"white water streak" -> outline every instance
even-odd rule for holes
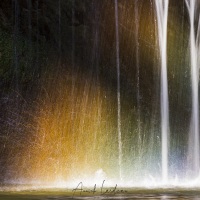
[[[195,35],[195,8],[197,5],[197,1],[195,0],[185,0],[188,9],[190,20],[190,45],[191,73],[192,93],[192,135],[193,141],[191,147],[188,147],[193,149],[193,169],[196,176],[198,172],[199,174],[200,164],[200,160],[199,162],[200,157],[199,148],[199,94],[198,90],[199,76],[199,63],[200,43],[199,38],[200,24],[199,15],[198,18],[198,23],[197,32]]]
[[[59,24],[58,31],[58,38],[59,36],[58,40],[59,52],[60,55],[61,51],[61,1],[59,0],[58,3],[58,19],[59,23],[58,26]]]
[[[118,131],[118,157],[119,171],[119,176],[121,181],[122,177],[122,147],[121,130],[121,105],[120,88],[120,69],[119,52],[119,27],[118,10],[118,0],[115,0],[115,24],[116,32],[115,30],[116,36],[116,58],[117,76],[117,103],[118,113],[117,117]]]
[[[167,0],[155,0],[156,9],[157,15],[157,23],[158,27],[159,43],[160,50],[161,64],[161,121],[162,141],[162,181],[167,183],[168,179],[168,158],[169,128],[169,111],[168,90],[167,69],[167,27],[168,11],[168,7],[169,1]]]
[[[140,120],[141,122],[140,115],[140,71],[139,62],[140,64],[139,55],[139,15],[138,11],[139,7],[138,0],[136,0],[135,3],[134,12],[135,14],[134,18],[135,16],[135,37],[136,53],[135,52],[136,60],[136,70],[137,68],[136,76],[137,84],[136,82],[137,88],[137,105],[138,125],[139,142],[140,144],[141,142],[141,127]]]

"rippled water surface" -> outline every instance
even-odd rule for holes
[[[0,198],[0,200],[19,200],[23,199],[32,200],[50,200],[79,199],[162,199],[160,200],[169,199],[192,199],[196,200],[200,199],[200,189],[196,188],[190,189],[181,188],[177,189],[173,188],[167,189],[143,189],[139,188],[135,189],[123,189],[123,193],[114,193],[108,194],[102,193],[97,191],[95,195],[91,192],[84,192],[80,193],[78,190],[75,194],[72,190],[66,189],[44,189],[40,190],[32,188],[30,189],[24,189],[20,187],[19,188],[15,187],[10,188],[6,187],[1,187]]]

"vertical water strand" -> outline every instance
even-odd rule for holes
[[[140,115],[140,77],[139,58],[139,27],[139,21],[138,8],[139,10],[138,4],[138,0],[136,0],[135,3],[134,9],[135,19],[135,42],[136,54],[135,52],[136,60],[136,79],[137,95],[137,129],[139,138],[137,139],[139,140],[138,143],[141,144],[142,144],[141,132]]]
[[[94,36],[95,40],[94,44],[95,42],[94,47],[95,45],[94,49],[95,47],[95,56],[96,62],[95,60],[96,72],[97,81],[99,84],[99,20],[100,16],[99,7],[99,3],[95,3],[94,6],[95,4],[95,31]]]
[[[29,69],[32,68],[32,60],[33,62],[32,57],[32,25],[31,21],[32,15],[32,0],[27,0],[28,16],[28,48],[29,46],[28,50],[29,48],[28,53],[28,59],[27,57],[28,63],[27,61],[28,66],[27,66]]]
[[[99,4],[95,1],[94,0],[92,9],[94,13],[94,19],[95,23],[92,25],[94,26],[93,31],[94,42],[93,45],[93,51],[94,55],[92,57],[92,65],[96,66],[95,67],[95,80],[94,78],[95,83],[93,84],[98,83],[96,84],[100,85],[99,78],[99,50],[98,52],[99,46],[99,14],[100,16],[99,9]],[[96,126],[96,130],[94,134],[94,142],[93,146],[94,152],[96,147],[96,142],[98,127],[100,123],[101,113],[101,105],[99,97],[100,97],[99,92],[98,94],[98,124]]]
[[[117,120],[118,138],[118,157],[119,171],[119,175],[121,181],[122,179],[122,150],[121,127],[121,107],[120,90],[120,69],[119,52],[119,28],[118,11],[118,0],[115,0],[115,22],[116,44],[116,59],[117,77],[117,111],[118,109],[117,116]]]
[[[37,0],[36,3],[36,66],[38,69],[39,61],[39,6],[38,1],[40,0]]]
[[[135,33],[135,37],[136,53],[136,65],[137,71],[136,76],[137,84],[136,82],[137,88],[137,104],[138,120],[138,131],[140,135],[140,76],[139,59],[139,40],[138,42],[139,36],[138,38],[139,32],[139,24],[138,7],[138,0],[136,0],[135,4],[136,4],[134,9],[135,15],[135,29],[136,29]]]
[[[61,0],[59,0],[58,3],[58,41],[59,55],[59,59],[60,61],[61,53]]]
[[[197,2],[196,0],[185,0],[188,9],[190,21],[190,51],[191,73],[192,93],[192,133],[193,143],[191,147],[189,147],[193,149],[193,170],[195,174],[194,173],[195,177],[199,172],[200,163],[199,158],[200,160],[199,145],[199,96],[198,90],[199,76],[199,64],[198,60],[199,54],[198,56],[199,50],[199,24],[198,22],[197,35],[195,33],[195,24],[194,26],[195,20],[195,9]]]
[[[72,72],[72,98],[75,98],[74,97],[74,92],[75,80],[74,76],[75,77],[74,73],[75,71],[75,29],[74,25],[75,19],[75,0],[72,0],[72,8],[71,13],[72,17],[71,18],[72,30],[71,34],[72,32],[71,38],[72,38],[71,42],[72,40],[71,46],[72,44],[71,56]],[[72,119],[73,117],[73,111],[72,113]],[[73,99],[72,99],[72,103],[73,103]],[[72,108],[73,110],[73,105]]]
[[[55,168],[59,171],[55,172],[58,174],[58,179],[62,179],[61,174],[63,173],[64,167],[62,163],[63,163],[62,157],[63,159],[64,157],[64,156],[62,148],[61,148],[63,144],[61,143],[63,143],[64,133],[65,128],[62,127],[63,129],[61,133],[60,132],[60,136],[57,146],[58,154],[61,155],[61,159],[60,157],[57,161],[57,166],[59,167]],[[57,35],[58,39],[57,39],[58,41],[58,64],[60,68],[61,62],[61,0],[58,0],[58,37]],[[59,118],[59,114],[58,117]],[[59,119],[57,120],[59,121]]]
[[[165,184],[168,180],[168,158],[169,128],[169,111],[168,90],[167,69],[167,29],[168,9],[168,4],[169,4],[168,0],[155,0],[156,9],[157,17],[157,21],[159,41],[159,45],[161,61],[161,99],[160,97],[161,103],[161,125],[162,145],[162,180]]]
[[[75,91],[75,72],[75,29],[74,25],[75,19],[75,0],[72,0],[71,13],[71,23],[72,27],[71,38],[71,57],[71,76],[72,76],[71,85],[72,89],[71,90],[71,106],[72,104],[71,111],[71,115],[72,133],[74,141],[73,142],[75,146],[75,151],[76,149],[75,156],[73,158],[73,165],[76,165],[77,161],[78,163],[77,158],[78,158],[76,154],[78,150],[78,145],[76,141],[75,143],[76,138],[75,131],[75,107],[76,107],[74,95]]]
[[[20,110],[19,93],[20,87],[19,68],[19,4],[18,0],[14,0],[12,1],[13,17],[13,23],[14,27],[13,32],[13,45],[12,43],[13,49],[12,70],[13,70],[12,85],[12,89],[14,92],[14,98],[11,115],[10,116],[14,123],[16,127],[15,129],[18,133],[20,131],[19,124],[21,123],[20,120],[20,114],[19,116]],[[12,96],[12,93],[11,94]]]
[[[14,79],[15,89],[18,93],[19,87],[19,82],[18,78],[19,80],[18,69],[18,42],[19,26],[19,9],[18,0],[13,0],[12,3],[13,4],[14,16],[13,22],[14,22],[13,39],[13,45],[14,53],[13,51],[14,56],[13,60],[14,72]],[[17,101],[17,105],[18,107],[18,103]],[[17,100],[18,102],[18,97]]]

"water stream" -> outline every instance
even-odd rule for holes
[[[196,14],[197,5],[197,1],[195,0],[190,0],[192,1],[185,0],[185,2],[187,6],[190,20],[190,52],[191,72],[192,96],[192,106],[191,127],[191,132],[190,137],[191,141],[189,145],[190,153],[193,153],[192,168],[195,177],[199,175],[200,166],[199,139],[199,68],[200,64],[199,60],[200,46],[200,40],[199,36],[200,26],[200,19],[198,15],[199,14]],[[197,28],[195,31],[195,25],[196,15],[197,17]]]
[[[161,114],[161,122],[162,142],[162,178],[163,182],[167,182],[168,180],[168,162],[169,142],[170,139],[169,134],[169,104],[168,91],[167,60],[167,37],[168,7],[169,1],[167,0],[164,1],[160,0],[159,1],[155,1],[157,16],[158,34],[159,46],[161,62]]]
[[[143,199],[150,191],[156,198],[165,199],[165,189],[168,195],[173,194],[178,198],[182,192],[187,196],[193,195],[189,191],[194,189],[194,195],[199,196],[198,189],[200,185],[199,89],[200,45],[200,4],[198,0],[185,0],[176,2],[172,0],[127,1],[119,0],[63,1],[38,1],[27,0],[24,4],[17,0],[12,0],[11,4],[12,16],[11,22],[6,30],[7,38],[0,39],[0,64],[5,65],[5,69],[0,67],[0,84],[2,88],[0,96],[0,131],[0,165],[0,198],[5,191],[17,190],[28,191],[33,189],[38,190],[42,188],[76,188],[79,183],[85,188],[98,188],[101,194],[101,187],[112,188],[108,191],[115,195],[116,188],[122,188],[121,196],[126,188],[130,189],[129,195],[134,193]],[[0,6],[0,17],[3,16]],[[9,36],[10,26],[12,30]]]

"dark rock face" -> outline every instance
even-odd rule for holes
[[[6,30],[13,31],[13,26],[17,25],[20,33],[24,36],[30,37],[34,40],[40,40],[44,39],[50,41],[54,40],[57,36],[57,32],[59,28],[58,25],[62,26],[64,23],[64,26],[80,26],[88,23],[88,9],[90,9],[91,1],[86,0],[80,1],[73,1],[71,0],[67,1],[61,0],[57,1],[49,0],[51,1],[41,0],[23,0],[21,1],[17,0],[13,0],[5,1],[7,0],[2,0],[0,7],[0,22],[1,28],[5,28]]]

